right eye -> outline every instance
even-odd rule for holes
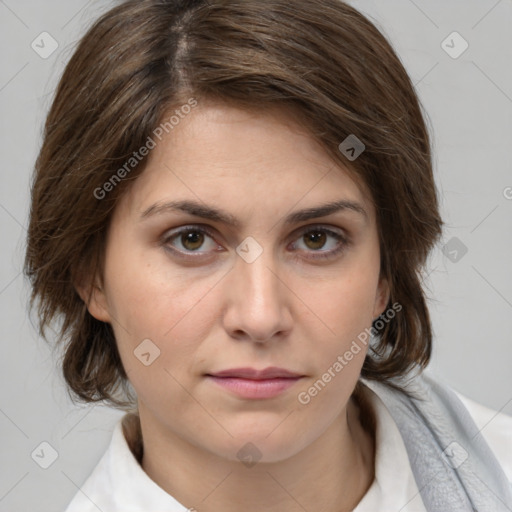
[[[220,245],[216,243],[210,230],[203,226],[190,225],[166,232],[162,240],[162,245],[166,248],[184,257],[190,257],[195,258],[209,254],[223,249]],[[204,248],[203,251],[198,249]]]

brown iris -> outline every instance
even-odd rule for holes
[[[325,245],[326,239],[326,233],[318,231],[319,232],[312,232],[304,235],[304,240],[307,246],[311,249],[321,249]]]
[[[204,234],[196,231],[192,232],[185,233],[181,235],[181,241],[183,246],[188,250],[194,250],[199,248],[203,245],[204,241]]]

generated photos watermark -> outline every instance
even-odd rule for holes
[[[124,164],[100,187],[95,188],[93,194],[96,199],[101,200],[110,192],[147,156],[157,145],[162,139],[164,134],[168,134],[199,104],[195,98],[191,98],[178,109],[176,109],[174,114],[164,121],[157,127],[153,130],[152,135],[148,136],[145,143],[136,151],[134,151]]]
[[[396,301],[392,306],[385,311],[373,324],[371,328],[365,328],[352,342],[349,348],[342,355],[338,355],[336,360],[317,381],[305,391],[301,391],[297,396],[299,404],[306,405],[325,388],[327,384],[339,374],[361,350],[367,346],[371,337],[375,337],[402,309],[402,305]]]

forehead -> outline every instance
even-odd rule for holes
[[[247,210],[256,207],[261,214],[266,208],[276,213],[298,206],[305,206],[344,199],[363,203],[369,214],[373,215],[370,196],[366,188],[346,167],[334,161],[291,112],[280,109],[246,111],[229,105],[206,103],[198,106],[164,134],[151,151],[146,168],[130,189],[123,201],[131,212],[141,212],[152,202],[174,199],[193,199],[216,204],[225,209],[231,206]]]

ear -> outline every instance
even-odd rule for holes
[[[375,319],[383,313],[389,301],[390,295],[389,284],[386,278],[380,277],[378,285],[374,304],[373,317]]]
[[[75,286],[77,292],[86,305],[89,312],[95,319],[105,322],[110,322],[111,320],[108,309],[108,303],[104,289],[96,279],[95,282],[87,285],[81,284]]]

